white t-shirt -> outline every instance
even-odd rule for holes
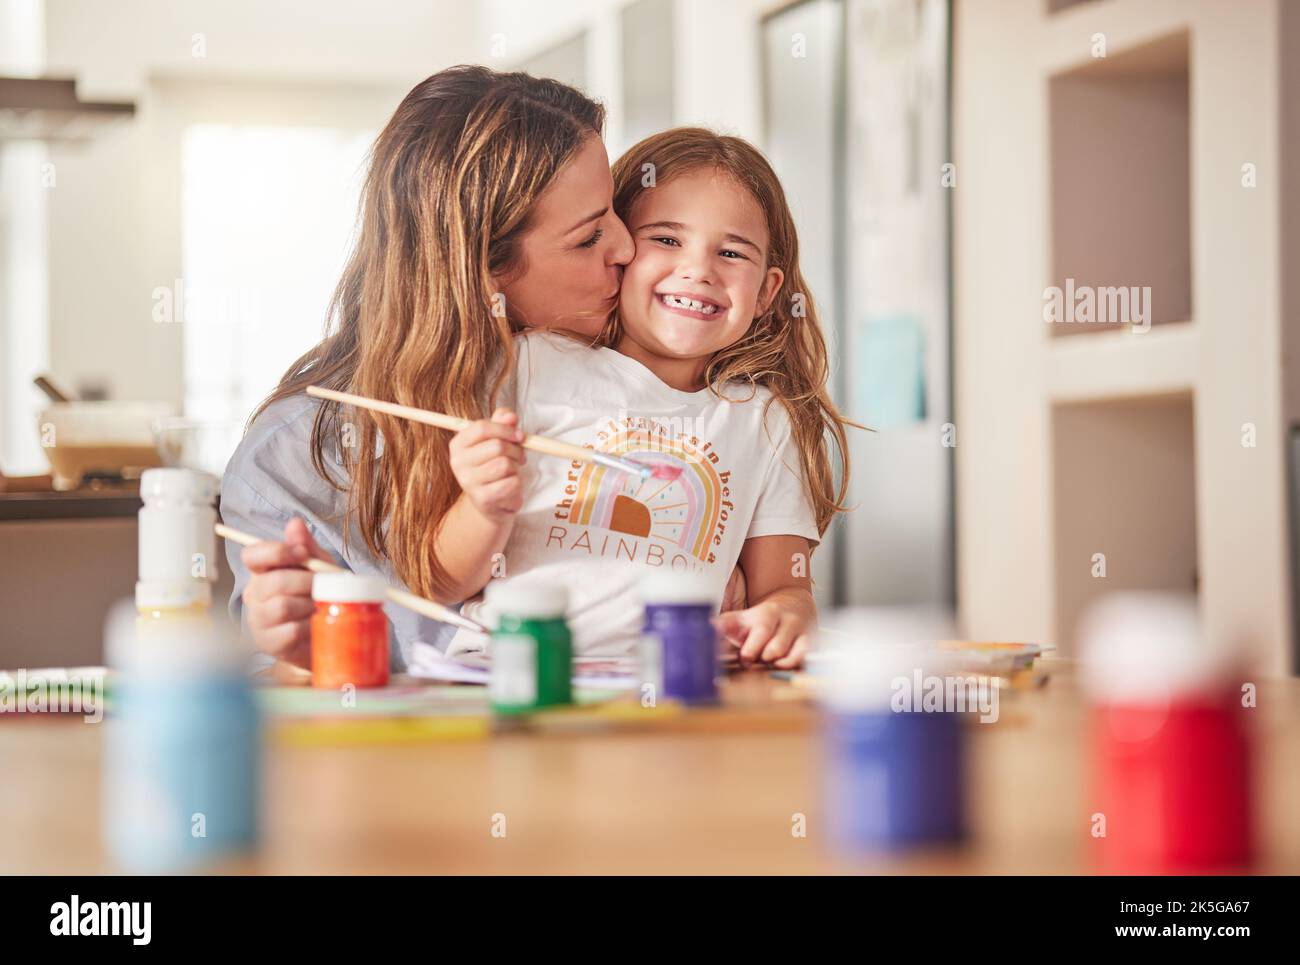
[[[607,348],[593,349],[564,336],[532,331],[517,338],[517,372],[499,404],[515,407],[525,431],[655,464],[669,462],[684,470],[675,481],[645,480],[594,464],[568,461],[528,450],[522,473],[526,495],[504,552],[504,574],[493,579],[492,599],[509,599],[509,586],[540,581],[563,584],[568,594],[568,619],[576,655],[609,656],[632,654],[642,629],[643,611],[637,583],[651,568],[668,567],[695,574],[718,605],[746,538],[784,534],[819,539],[787,413],[779,400],[763,411],[771,393],[761,386],[751,399],[748,385],[729,386],[726,394],[745,401],[722,401],[708,391],[682,392],[667,385],[640,362]],[[448,646],[448,655],[485,648],[483,637],[460,631]],[[497,614],[480,599],[466,603],[463,612],[495,627]]]

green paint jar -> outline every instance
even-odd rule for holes
[[[572,703],[572,640],[565,618],[568,597],[564,587],[552,584],[537,584],[529,586],[503,586],[489,594],[489,606],[500,615],[492,635],[489,698],[494,712],[501,714],[519,714]]]

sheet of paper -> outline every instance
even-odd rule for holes
[[[431,644],[416,642],[412,646],[407,670],[410,676],[430,680],[488,685],[490,660],[486,654],[475,653],[462,655],[456,659],[449,658]],[[580,688],[601,689],[634,689],[640,684],[641,672],[636,658],[579,657],[574,660],[573,685]]]

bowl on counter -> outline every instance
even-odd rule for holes
[[[138,478],[142,470],[163,465],[155,440],[153,428],[155,420],[174,415],[177,406],[161,402],[94,401],[52,403],[39,413],[37,423],[40,443],[51,466],[54,488],[58,490],[75,489],[88,476],[103,476],[127,479]]]

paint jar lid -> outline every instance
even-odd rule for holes
[[[205,608],[211,605],[211,584],[205,580],[190,579],[181,581],[140,581],[136,583],[135,590],[136,608],[142,610],[152,610],[187,609],[199,607]]]
[[[1088,609],[1080,620],[1078,637],[1081,650],[1081,681],[1088,692],[1100,700],[1162,702],[1172,697],[1220,691],[1226,680],[1230,680],[1241,658],[1227,646],[1207,640],[1200,621],[1196,598],[1186,594],[1124,592],[1107,595]]]
[[[638,588],[641,599],[645,605],[700,605],[715,606],[719,603],[714,593],[700,575],[687,572],[660,569],[646,573],[640,580]]]
[[[335,603],[383,603],[386,598],[386,584],[378,579],[349,572],[315,573],[312,583],[312,597],[315,601]]]
[[[218,490],[218,480],[211,475],[197,470],[173,467],[148,469],[141,474],[140,485],[141,498],[146,502],[157,500],[172,500],[210,505],[215,501]]]
[[[486,595],[489,609],[497,615],[509,615],[519,619],[562,619],[567,614],[568,596],[566,588],[559,583],[535,582],[521,584],[498,582],[489,585]]]
[[[936,650],[936,643],[953,637],[950,617],[934,610],[897,607],[868,607],[836,610],[818,628],[816,650],[808,658],[809,671],[819,678],[824,704],[832,710],[849,713],[887,711],[901,683],[913,688],[916,676],[940,676],[955,669],[953,656]]]

